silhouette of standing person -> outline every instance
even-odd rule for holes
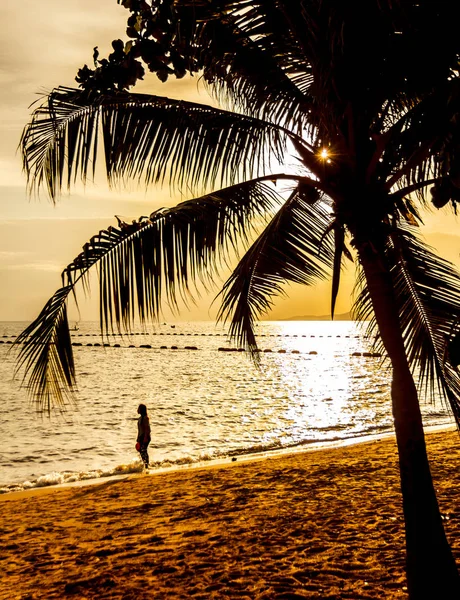
[[[149,467],[149,463],[148,446],[151,440],[151,433],[148,415],[147,414],[147,407],[143,404],[138,405],[137,413],[140,415],[138,421],[138,432],[136,448],[139,452],[142,460],[146,469]]]

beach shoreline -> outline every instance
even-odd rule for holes
[[[107,480],[75,487],[45,488],[3,495],[0,527],[2,537],[0,599],[107,598],[243,598],[388,599],[407,597],[404,573],[404,530],[395,439],[389,438],[352,445],[231,462]],[[456,558],[460,562],[460,510],[458,506],[460,437],[454,430],[427,433],[428,452],[446,532]]]
[[[288,447],[278,448],[258,452],[235,454],[229,456],[181,464],[176,464],[150,469],[147,473],[132,471],[116,475],[111,475],[43,486],[38,486],[17,491],[5,492],[0,495],[0,501],[13,498],[20,498],[39,494],[43,491],[102,484],[108,481],[126,479],[139,476],[152,475],[160,475],[165,473],[186,471],[196,469],[229,465],[238,462],[245,462],[262,460],[277,457],[306,452],[320,452],[324,450],[351,446],[376,442],[395,438],[395,432],[380,433],[331,441],[317,442]],[[456,424],[425,426],[425,435],[445,431],[456,431]]]

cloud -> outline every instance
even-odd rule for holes
[[[19,256],[27,256],[31,254],[28,252],[22,252],[4,251],[0,251],[0,260],[6,260]]]
[[[0,270],[7,271],[42,271],[60,273],[62,272],[62,265],[57,263],[53,263],[48,261],[40,261],[38,262],[34,262],[21,264],[17,264],[7,265],[1,268]]]

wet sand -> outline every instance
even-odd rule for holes
[[[0,496],[0,598],[5,600],[22,599],[141,599],[154,598],[207,600],[224,598],[255,599],[381,599],[407,598],[404,574],[404,533],[395,440],[387,439],[357,445],[157,474],[133,476],[96,485],[56,489],[50,488]],[[429,458],[448,537],[460,565],[460,435],[450,430],[427,435]]]

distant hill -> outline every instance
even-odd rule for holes
[[[279,320],[292,321],[331,321],[331,315],[320,315],[322,316],[314,315],[305,315],[303,316],[295,316]],[[352,320],[350,312],[339,314],[334,314],[334,321],[343,321]]]

